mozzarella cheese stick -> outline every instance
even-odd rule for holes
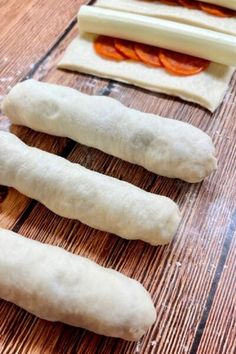
[[[139,282],[127,277],[116,271],[102,267],[86,258],[70,253],[58,247],[44,244],[16,234],[8,230],[0,229],[0,298],[13,303],[41,318],[50,321],[59,321],[71,325],[84,328],[102,335],[122,338],[134,342],[144,335],[155,320],[156,314],[150,295]]]
[[[231,66],[236,66],[236,38],[233,36],[197,27],[166,20],[141,15],[85,5],[80,8],[78,15],[78,23],[80,33],[90,33],[110,36],[130,40],[147,44],[202,58],[213,62]]]
[[[59,136],[68,137],[80,143],[97,148],[107,153],[133,163],[140,165],[153,172],[165,176],[182,179],[188,182],[199,182],[209,175],[216,167],[216,161],[214,147],[212,141],[208,135],[189,124],[151,114],[143,113],[126,107],[112,98],[86,95],[68,87],[44,83],[33,80],[28,80],[16,85],[5,98],[2,105],[3,112],[16,124],[20,124],[42,132]]]
[[[60,216],[78,220],[92,227],[115,234],[127,239],[139,239],[154,245],[169,243],[172,238],[180,221],[180,213],[177,205],[171,199],[147,192],[126,182],[89,170],[77,164],[70,162],[63,158],[26,145],[14,135],[6,132],[0,132],[0,184],[15,188],[23,194],[39,201]]]
[[[197,0],[195,1],[199,1],[211,4],[220,6],[234,10],[236,10],[236,0]]]
[[[133,13],[141,14],[146,16],[150,16],[156,18],[160,18],[173,21],[187,24],[199,27],[210,29],[215,31],[224,33],[236,36],[236,17],[220,17],[209,14],[199,9],[190,9],[181,5],[177,6],[166,3],[159,1],[133,0],[97,0],[94,5],[95,6],[105,8]],[[231,3],[231,8],[236,5]],[[220,0],[222,2],[225,0]],[[228,3],[228,0],[225,1]]]

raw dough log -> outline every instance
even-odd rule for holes
[[[214,147],[210,137],[200,130],[186,123],[149,114],[130,109],[113,99],[108,97],[88,96],[68,87],[43,83],[33,80],[29,80],[18,84],[12,89],[3,102],[2,108],[5,114],[16,124],[21,124],[39,131],[59,136],[68,137],[83,144],[97,148],[105,152],[130,162],[140,165],[157,174],[182,179],[188,182],[199,182],[209,175],[216,167],[216,160],[214,156]]]
[[[215,31],[233,35],[236,36],[236,17],[228,18],[221,18],[207,14],[200,10],[189,9],[185,7],[181,6],[173,6],[157,1],[127,0],[96,0],[95,6],[111,9],[114,9],[132,13],[135,13],[158,18],[161,18],[178,22],[192,25],[213,30]],[[236,0],[230,0],[231,7],[236,9]],[[228,0],[221,0],[222,4],[226,1],[228,4]],[[214,0],[211,1],[215,2]]]
[[[58,321],[87,329],[102,335],[122,338],[131,341],[137,340],[144,335],[155,320],[156,314],[150,295],[140,283],[111,269],[107,269],[83,257],[72,254],[58,247],[44,244],[18,235],[10,231],[0,229],[0,297],[21,307],[40,318],[50,321]]]
[[[84,5],[80,9],[78,16],[78,24],[80,34],[89,33],[103,35],[125,39],[179,52],[209,60],[212,62],[230,66],[236,66],[236,38],[233,36],[197,27],[157,18],[119,11]]]
[[[126,182],[91,171],[77,164],[72,163],[60,157],[26,145],[14,135],[6,132],[0,132],[0,184],[15,188],[22,193],[39,201],[60,216],[78,220],[92,227],[113,233],[127,239],[138,239],[148,242],[153,245],[169,243],[172,238],[180,221],[180,213],[178,207],[171,199],[146,192]]]
[[[207,69],[199,74],[191,76],[175,76],[162,69],[149,66],[130,60],[126,60],[118,62],[113,60],[107,60],[96,54],[93,45],[96,35],[91,34],[87,34],[82,37],[75,38],[69,46],[57,67],[61,68],[76,71],[132,84],[136,86],[157,92],[160,92],[179,97],[187,101],[195,102],[207,108],[211,111],[215,111],[222,101],[228,88],[229,83],[234,72],[234,68],[219,64],[211,63]]]

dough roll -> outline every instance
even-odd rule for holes
[[[24,194],[39,201],[60,216],[78,220],[92,227],[115,234],[127,239],[139,239],[154,245],[170,243],[180,221],[180,213],[177,205],[171,199],[147,192],[126,182],[89,170],[77,164],[70,162],[63,158],[26,145],[14,135],[6,132],[0,132],[0,184],[13,187]]]
[[[48,321],[58,321],[89,330],[102,335],[118,337],[131,341],[139,340],[154,322],[156,317],[156,313],[150,295],[139,282],[125,276],[118,272],[111,269],[107,269],[83,257],[72,254],[58,247],[44,244],[18,235],[10,231],[0,229],[0,298],[12,302],[33,314]]]
[[[169,177],[178,178],[191,183],[199,182],[209,175],[216,167],[215,151],[212,141],[208,135],[189,124],[151,114],[144,113],[128,108],[112,98],[86,95],[68,87],[44,83],[32,80],[28,80],[18,84],[12,89],[3,102],[2,108],[4,112],[14,123],[23,125],[39,131],[59,136],[68,137],[80,143],[97,148],[107,153],[143,167],[157,174]]]

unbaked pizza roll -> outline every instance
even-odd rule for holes
[[[82,6],[79,12],[78,17],[80,36],[74,39],[67,49],[59,64],[59,68],[77,71],[133,84],[153,91],[165,93],[183,98],[184,100],[198,103],[213,112],[222,101],[234,71],[233,67],[227,66],[236,63],[236,37],[218,33],[208,30],[161,19],[157,19],[145,16],[89,6]]]
[[[15,188],[23,194],[39,201],[60,216],[78,220],[97,229],[113,233],[127,239],[139,239],[154,245],[165,244],[171,241],[180,221],[180,213],[177,205],[169,198],[149,193],[128,183],[87,169],[77,164],[70,162],[63,158],[26,145],[14,135],[6,132],[0,132],[0,184]]]
[[[20,124],[39,131],[59,136],[68,137],[80,143],[97,148],[107,153],[133,163],[140,165],[153,172],[161,175],[184,180],[192,183],[201,181],[211,173],[216,167],[216,161],[214,147],[212,141],[208,135],[189,124],[151,114],[143,113],[126,107],[112,98],[97,96],[88,96],[68,87],[44,83],[33,80],[28,80],[16,85],[5,98],[2,105],[3,112],[16,124]]]
[[[140,14],[157,18],[161,18],[187,24],[210,29],[219,32],[230,34],[236,36],[236,12],[234,13],[236,9],[236,0],[215,0],[195,1],[196,5],[192,0],[189,8],[182,5],[189,2],[176,1],[176,5],[171,5],[164,1],[142,0],[97,0],[94,5],[99,7],[118,10],[128,12]],[[208,3],[225,7],[231,10],[224,9],[221,11],[214,11],[210,8]],[[218,16],[214,14],[218,14]]]
[[[139,340],[154,322],[156,317],[156,312],[150,295],[138,281],[129,278],[114,270],[105,268],[83,257],[68,252],[59,247],[48,245],[29,239],[6,230],[0,228],[0,298],[13,303],[41,318],[50,321],[59,321],[71,325],[84,328],[102,335],[122,338],[131,341]]]

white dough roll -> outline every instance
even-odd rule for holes
[[[26,145],[13,134],[0,131],[0,184],[15,188],[23,194],[39,201],[60,216],[78,220],[92,227],[115,234],[127,239],[139,239],[154,245],[165,244],[171,241],[180,221],[180,213],[177,205],[171,199],[147,192],[126,182],[89,170],[77,164],[70,162],[63,158]]]
[[[209,175],[216,167],[215,150],[211,138],[205,133],[189,124],[151,114],[144,113],[126,107],[113,98],[97,96],[88,96],[68,87],[44,83],[33,80],[29,80],[16,85],[4,99],[2,107],[3,111],[14,123],[23,125],[39,131],[59,136],[68,137],[80,143],[94,147],[119,158],[144,167],[148,170],[163,176],[178,178],[191,183],[199,182]]]
[[[83,257],[72,254],[58,247],[44,244],[18,235],[10,231],[0,229],[0,298],[12,302],[33,314],[48,321],[60,321],[74,326],[81,327],[102,335],[117,337],[132,341],[137,340],[144,335],[155,320],[156,314],[150,295],[139,282],[125,276],[118,272],[111,269],[107,269]]]

